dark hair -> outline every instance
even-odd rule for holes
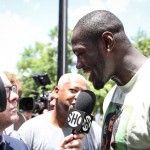
[[[116,111],[109,113],[106,117],[105,123],[107,124],[105,125],[109,125],[110,120],[115,114],[116,116]]]
[[[74,30],[78,28],[81,29],[82,33],[80,31],[82,37],[89,39],[89,38],[94,41],[99,38],[99,37],[104,31],[108,31],[113,33],[111,34],[121,33],[119,32],[124,32],[124,28],[122,23],[119,19],[119,18],[115,16],[115,15],[108,11],[104,10],[97,10],[92,12],[91,12],[86,15],[79,20],[74,28]]]

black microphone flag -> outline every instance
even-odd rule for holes
[[[77,98],[75,106],[75,109],[70,109],[68,115],[67,121],[68,125],[74,130],[71,132],[76,133],[74,132],[78,133],[80,132],[84,133],[88,133],[92,123],[93,117],[91,114],[94,108],[95,104],[96,98],[95,94],[91,91],[87,90],[85,90],[81,92],[80,93]]]
[[[85,112],[74,109],[71,109],[69,112],[68,118],[67,122],[68,120],[68,124],[72,129],[73,127],[73,133],[75,132],[80,133],[78,132],[88,133],[92,123],[93,117],[93,116],[88,114]]]

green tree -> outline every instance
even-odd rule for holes
[[[17,64],[20,80],[22,81],[22,85],[23,95],[27,96],[30,93],[27,91],[32,89],[37,90],[37,88],[32,77],[33,74],[40,73],[48,73],[49,76],[52,81],[51,87],[56,80],[55,73],[56,75],[56,55],[54,55],[56,52],[54,48],[52,48],[50,43],[45,45],[46,44],[38,43],[37,41],[34,48],[30,47],[25,49],[23,53],[22,52],[20,60]]]
[[[146,31],[145,31],[140,28],[139,27],[137,34],[136,35],[131,37],[131,39],[132,39],[134,43],[139,43],[137,42],[147,38],[147,35]]]
[[[41,88],[37,88],[37,87],[32,77],[33,74],[40,73],[48,73],[48,75],[51,81],[51,84],[46,86],[48,89],[52,90],[56,84],[57,80],[57,51],[58,43],[57,45],[58,37],[58,29],[56,26],[54,29],[50,31],[49,38],[50,36],[50,41],[48,44],[44,44],[39,42],[36,42],[34,47],[28,46],[30,47],[26,48],[25,49],[21,54],[20,60],[17,63],[18,74],[19,78],[22,83],[23,96],[29,96],[29,90],[35,90],[41,93]],[[68,45],[68,72],[70,72],[71,66],[75,64],[75,62],[73,62],[73,55],[71,55],[71,47],[69,42]],[[69,36],[70,39],[71,34],[70,30],[68,34]]]
[[[150,57],[150,38],[148,38],[141,40],[137,41],[137,44],[136,42],[135,46],[139,51],[145,55],[145,56]]]
[[[147,33],[143,30],[139,28],[138,32],[136,33],[138,34],[133,37],[132,38],[133,41],[135,46],[139,51],[145,55],[145,56],[150,57],[150,39],[147,35]]]

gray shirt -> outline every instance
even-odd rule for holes
[[[31,150],[58,150],[60,144],[63,139],[68,135],[72,133],[72,129],[68,127],[63,128],[59,128],[55,126],[50,122],[51,112],[47,112],[27,121],[22,125],[18,131],[18,133],[22,140],[28,145]],[[95,122],[93,122],[89,132],[90,133],[86,134],[83,140],[82,147],[83,150],[100,150],[101,132],[101,127]]]

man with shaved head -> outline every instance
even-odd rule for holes
[[[61,141],[69,135],[73,137],[72,132],[72,128],[66,126],[66,122],[68,115],[68,113],[69,109],[74,107],[78,94],[82,91],[88,89],[87,81],[84,77],[79,74],[73,73],[69,73],[62,75],[58,82],[58,84],[54,89],[52,93],[55,99],[55,105],[54,110],[48,112],[44,114],[42,114],[32,119],[31,119],[23,124],[18,131],[19,134],[23,141],[29,146],[31,150],[58,150],[60,145]],[[82,147],[83,150],[94,150],[94,149],[98,150],[100,149],[101,129],[99,125],[95,123],[93,123],[91,128],[88,134],[84,136]],[[71,149],[76,148],[77,150],[81,149],[81,140],[83,135],[81,134],[75,134],[74,141],[67,145]],[[62,149],[68,148],[65,146],[65,142],[61,146]],[[76,137],[77,135],[77,139],[75,139]]]
[[[104,10],[96,10],[87,14],[80,19],[75,26],[73,30],[72,38],[71,42],[73,51],[77,58],[76,68],[84,70],[82,71],[89,74],[89,81],[92,82],[95,89],[102,89],[107,82],[112,79],[116,84],[107,95],[104,101],[103,107],[104,117],[102,131],[102,143],[101,150],[150,150],[150,90],[149,86],[150,82],[150,59],[145,56],[137,49],[134,46],[127,36],[125,32],[124,27],[120,19],[111,12]]]

